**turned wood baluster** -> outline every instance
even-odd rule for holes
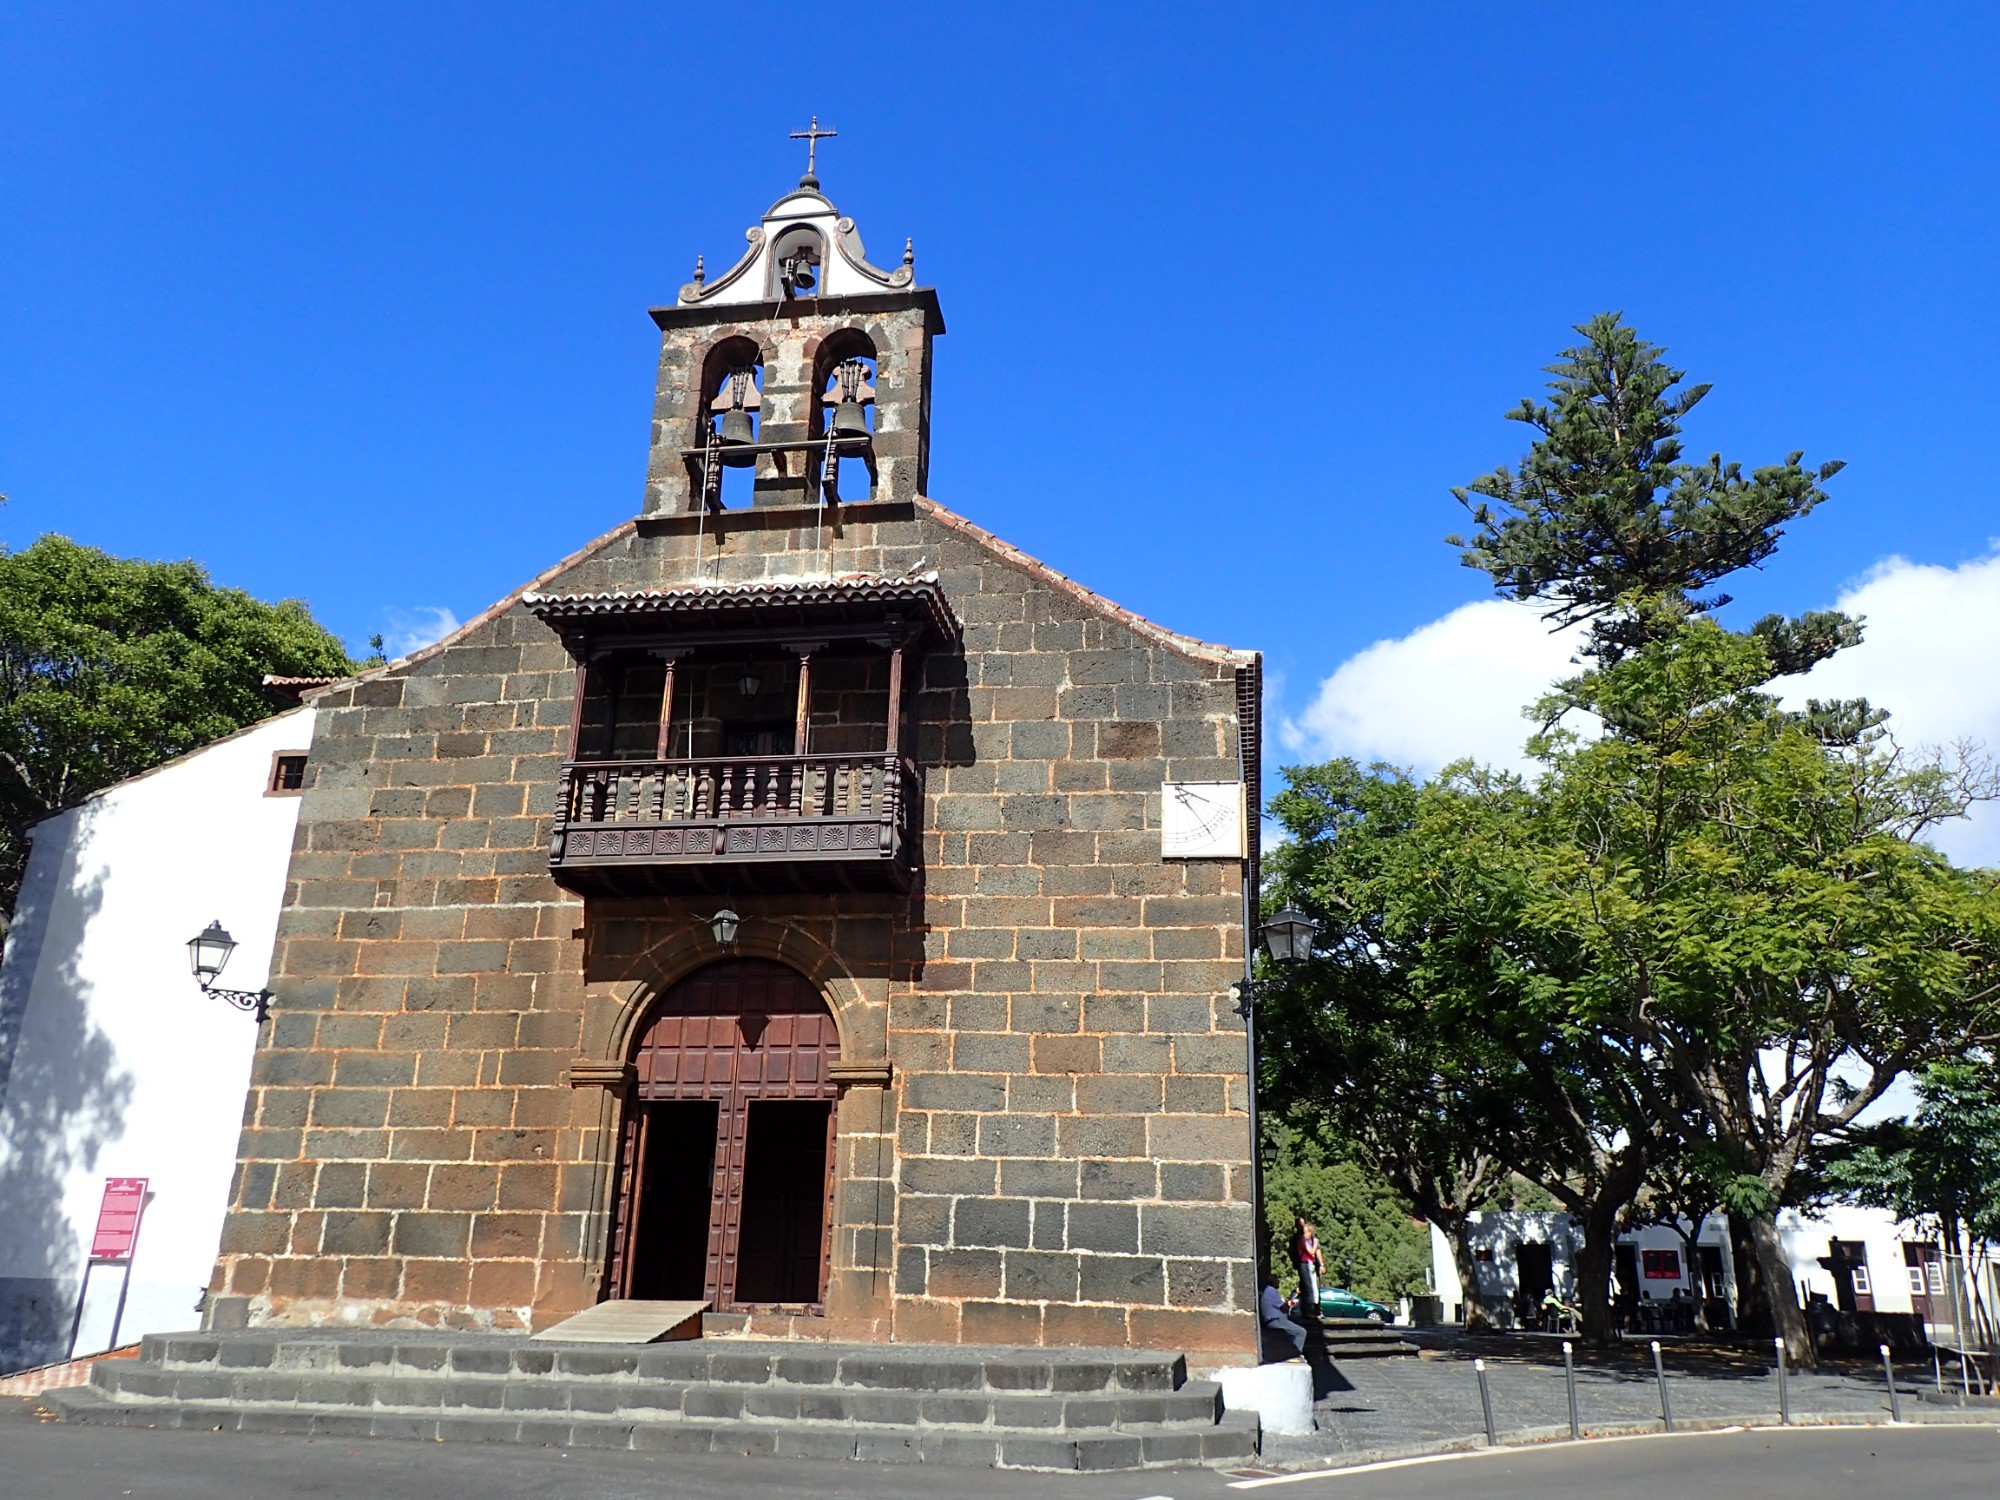
[[[550,851],[550,859],[552,863],[558,859],[563,851],[566,832],[573,813],[575,792],[575,767],[566,763],[560,771],[555,823],[552,832]]]

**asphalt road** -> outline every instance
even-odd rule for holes
[[[354,1500],[751,1500],[819,1500],[823,1497],[867,1497],[871,1500],[1070,1500],[1425,1500],[1603,1500],[1607,1495],[1822,1500],[1902,1494],[1935,1500],[2000,1494],[2000,1430],[1989,1428],[1813,1430],[1703,1434],[1555,1446],[1355,1471],[1250,1479],[1205,1471],[1066,1476],[784,1460],[712,1459],[477,1445],[366,1442],[67,1426],[37,1419],[30,1401],[0,1401],[0,1496],[7,1500],[280,1500],[308,1495]]]

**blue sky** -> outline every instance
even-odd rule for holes
[[[920,279],[939,287],[951,331],[939,347],[931,494],[1111,597],[1181,631],[1267,651],[1299,753],[1360,747],[1310,719],[1322,685],[1361,651],[1429,628],[1484,592],[1440,539],[1461,522],[1448,488],[1520,453],[1525,432],[1501,420],[1584,316],[1617,307],[1715,392],[1693,418],[1690,448],[1758,463],[1794,448],[1849,461],[1834,496],[1739,593],[1744,611],[1826,605],[1894,557],[1948,571],[1981,566],[1995,533],[1994,412],[2000,409],[2000,13],[1977,5],[692,7],[677,5],[43,5],[16,0],[0,18],[0,541],[57,529],[124,554],[198,557],[222,582],[302,598],[351,642],[473,612],[638,507],[657,341],[644,309],[671,298],[699,252],[718,267],[802,165],[788,133],[815,112],[841,132],[821,157],[825,188],[886,260],[914,235]]]

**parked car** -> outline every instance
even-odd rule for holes
[[[1392,1309],[1341,1288],[1322,1286],[1319,1298],[1320,1315],[1325,1318],[1363,1319],[1379,1323],[1389,1323],[1395,1315]]]

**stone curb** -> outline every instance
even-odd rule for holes
[[[1481,1434],[1422,1443],[1402,1444],[1354,1451],[1327,1458],[1258,1461],[1257,1468],[1281,1473],[1332,1472],[1375,1464],[1488,1450],[1490,1446]],[[1929,1411],[1912,1414],[1908,1411],[1899,1423],[1885,1416],[1862,1413],[1794,1413],[1790,1428],[1866,1427],[1985,1426],[2000,1429],[2000,1413],[1967,1410]],[[1779,1414],[1774,1411],[1730,1416],[1675,1418],[1674,1435],[1739,1430],[1781,1429]],[[1567,1423],[1503,1431],[1498,1448],[1531,1448],[1571,1442]],[[1583,1423],[1583,1440],[1668,1434],[1659,1419]]]

